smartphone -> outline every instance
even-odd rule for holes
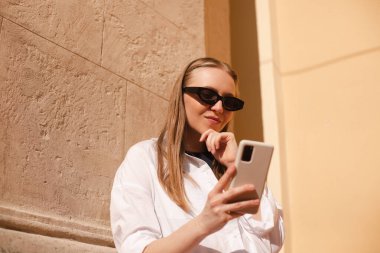
[[[233,202],[240,201],[255,198],[253,199],[261,198],[266,182],[268,172],[274,148],[272,145],[261,142],[246,140],[240,141],[235,161],[235,165],[237,170],[237,174],[231,183],[231,187],[234,187],[246,184],[252,184],[255,186],[256,192],[254,196],[250,195],[245,196],[241,196]],[[248,213],[256,213],[258,208],[254,210],[247,210]]]

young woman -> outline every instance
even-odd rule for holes
[[[278,252],[282,246],[284,234],[281,210],[267,188],[260,201],[256,199],[234,202],[241,195],[255,192],[254,186],[249,184],[234,188],[229,188],[229,184],[237,172],[234,163],[237,147],[233,133],[226,131],[235,111],[243,108],[244,102],[237,98],[237,76],[230,66],[212,58],[201,58],[191,62],[185,69],[175,85],[169,103],[169,110],[165,125],[158,139],[147,140],[136,144],[129,149],[125,159],[116,173],[111,196],[111,221],[113,236],[118,252],[122,253],[179,252],[213,252],[253,252],[257,253]],[[260,208],[256,215],[244,213],[247,208],[257,207],[260,203]]]

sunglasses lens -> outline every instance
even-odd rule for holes
[[[203,102],[204,102],[211,105],[215,104],[217,102],[218,96],[214,91],[207,89],[203,89],[199,91],[199,96]]]
[[[232,97],[225,97],[223,103],[224,108],[228,110],[233,111],[239,110],[243,108],[244,102],[242,100]]]

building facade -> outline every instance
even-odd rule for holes
[[[380,141],[380,116],[378,112],[380,105],[380,28],[380,2],[376,0],[329,1],[205,0],[136,0],[30,1],[0,0],[0,252],[15,253],[60,252],[115,252],[109,225],[109,201],[113,177],[128,148],[138,141],[156,136],[162,125],[171,88],[183,66],[192,59],[207,55],[229,62],[239,72],[241,97],[246,101],[246,110],[236,115],[233,126],[238,139],[253,139],[272,143],[276,146],[267,183],[283,206],[286,225],[286,240],[283,253],[319,252],[349,253],[354,252],[372,253],[380,251],[377,239],[380,232],[380,191],[377,186],[380,179],[380,152],[377,145]]]

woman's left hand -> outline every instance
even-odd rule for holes
[[[211,152],[214,157],[221,163],[227,167],[234,165],[237,149],[237,145],[234,134],[230,132],[217,132],[213,129],[209,129],[203,133],[200,138],[200,142],[205,142],[207,148],[209,152]]]

